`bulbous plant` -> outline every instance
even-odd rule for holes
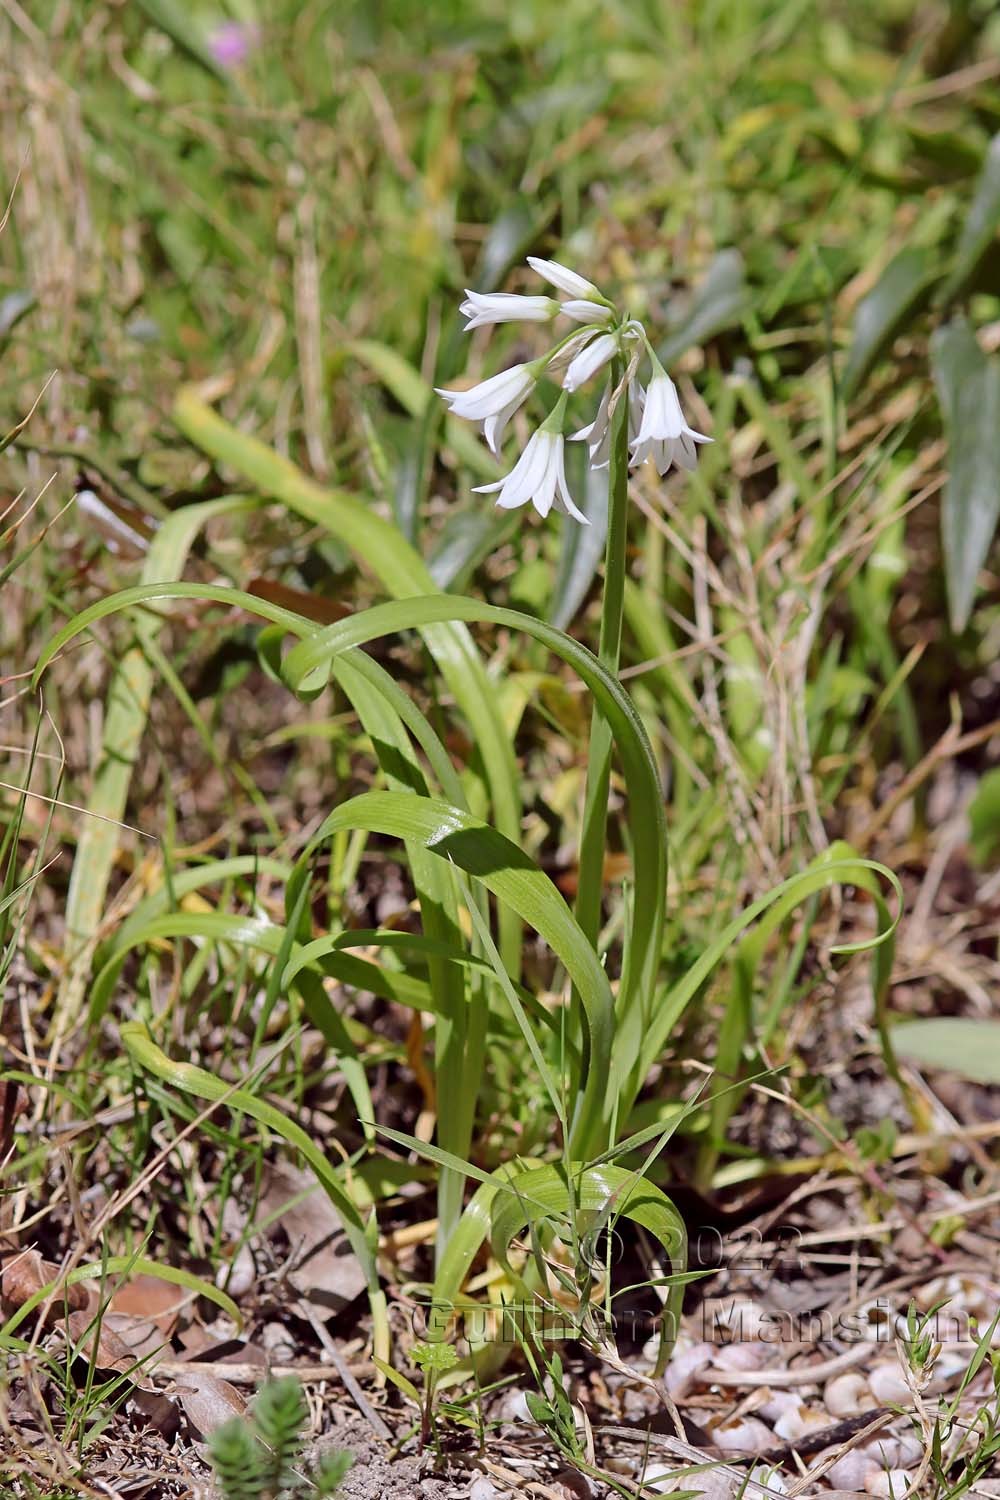
[[[531,504],[543,518],[560,509],[578,524],[588,520],[565,481],[564,430],[570,399],[603,371],[607,381],[588,422],[569,438],[586,444],[591,465],[608,469],[607,537],[598,653],[534,615],[436,591],[426,567],[398,530],[350,494],[320,488],[262,444],[231,427],[187,391],[177,399],[175,420],[197,446],[348,546],[394,598],[325,627],[255,595],[211,584],[147,583],[85,609],[44,649],[38,672],[76,633],[117,610],[175,597],[218,601],[268,620],[258,645],[266,669],[304,699],[334,683],[351,703],[379,761],[384,786],[337,804],[316,830],[287,881],[285,923],[140,907],[107,950],[92,988],[92,1013],[101,1016],[130,949],[171,936],[200,935],[265,952],[273,962],[261,1028],[281,996],[291,996],[334,1054],[370,1150],[381,1135],[439,1168],[437,1253],[428,1343],[454,1338],[453,1313],[470,1308],[465,1283],[486,1242],[510,1296],[526,1307],[528,1340],[553,1299],[575,1316],[576,1335],[612,1353],[605,1333],[614,1326],[611,1276],[596,1276],[589,1248],[630,1220],[660,1245],[661,1363],[670,1350],[685,1272],[685,1228],[679,1213],[647,1174],[679,1118],[634,1129],[632,1109],[687,1005],[755,922],[841,880],[871,889],[874,865],[853,857],[824,857],[736,915],[669,988],[662,979],[667,860],[666,818],[659,770],[642,721],[618,675],[626,578],[629,469],[643,462],[690,470],[706,437],[689,426],[645,328],[588,280],[555,261],[530,263],[565,298],[468,293],[462,308],[470,327],[521,319],[537,325],[566,316],[574,328],[536,360],[515,365],[467,390],[444,390],[450,416],[475,421],[496,455],[515,414],[556,378],[562,388],[507,475],[482,486],[503,510]],[[593,701],[575,909],[519,842],[523,791],[497,692],[467,628],[473,622],[533,639],[579,677]],[[436,1142],[377,1126],[364,1062],[324,983],[331,979],[434,1016]],[[333,1203],[368,1279],[377,1359],[389,1358],[388,1311],[378,1272],[376,1211],[356,1195],[350,1166],[332,1160],[300,1126],[257,1094],[166,1056],[143,1026],[130,1021],[121,1036],[137,1066],[202,1099],[225,1102],[279,1134],[310,1163]],[[310,887],[317,853],[361,832],[403,843],[423,931],[313,932]],[[489,1173],[478,1165],[477,1112],[489,1048],[509,1052],[514,1037],[519,1071],[537,1081],[530,1151]],[[417,629],[477,752],[475,765],[457,769],[433,722],[362,647],[380,638]],[[611,985],[600,940],[610,769],[616,754],[627,791],[624,831],[631,862],[629,897],[620,923],[621,977]],[[532,927],[565,973],[568,1003],[554,1008],[522,985],[522,924]],[[471,1362],[490,1364],[490,1329],[465,1322]],[[879,903],[878,983],[884,987],[893,922]],[[185,891],[236,872],[230,860],[192,874]]]

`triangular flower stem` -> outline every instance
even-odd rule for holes
[[[610,417],[609,500],[602,608],[598,658],[609,671],[617,675],[620,660],[626,575],[629,450],[628,397],[624,387],[625,365],[620,355],[612,367],[612,388],[619,392]],[[592,717],[588,759],[588,769],[578,866],[578,888],[575,915],[584,934],[596,949],[600,929],[613,737],[606,721],[596,708]],[[604,1149],[603,1143],[574,1141],[574,1155],[593,1149]],[[579,1025],[574,1025],[574,1035],[586,1039],[587,1032],[581,1017]],[[574,993],[571,1014],[578,1016],[580,1001]],[[588,1060],[584,1058],[584,1077]]]

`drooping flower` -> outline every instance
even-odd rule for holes
[[[570,299],[559,304],[559,312],[582,324],[609,324],[614,316],[614,308],[586,299]]]
[[[466,300],[460,305],[460,312],[469,319],[464,330],[469,331],[477,327],[511,321],[550,321],[561,309],[557,300],[546,296],[526,296],[502,293],[482,294],[466,289]]]
[[[555,261],[529,256],[527,260],[529,265],[537,274],[571,298],[591,300],[597,300],[603,305],[605,300],[597,287],[592,283],[565,266]]]
[[[603,333],[590,340],[571,361],[563,379],[564,390],[574,392],[585,383],[615,355],[619,347],[619,340],[617,334]]]
[[[544,517],[555,507],[587,525],[587,518],[572,501],[565,479],[563,426],[568,398],[615,360],[593,420],[573,435],[573,440],[587,443],[591,469],[606,468],[612,460],[612,418],[619,402],[627,402],[628,463],[633,467],[652,457],[661,475],[673,464],[689,470],[695,467],[698,443],[712,441],[686,424],[675,388],[657,358],[641,323],[613,304],[596,285],[560,263],[529,256],[529,265],[565,298],[467,291],[461,310],[470,328],[511,321],[548,322],[564,315],[578,325],[535,361],[515,366],[465,391],[438,389],[451,414],[479,423],[491,452],[498,455],[508,423],[542,377],[563,385],[562,394],[509,473],[494,483],[478,486],[478,493],[498,493],[497,505],[506,510],[530,504]],[[648,389],[639,378],[646,359],[653,369]]]
[[[561,430],[563,398],[543,426],[532,435],[513,469],[499,481],[476,487],[476,491],[482,493],[498,492],[497,506],[504,509],[514,509],[530,502],[541,517],[547,516],[554,504],[583,525],[589,524],[587,518],[574,504],[566,482],[564,466],[564,438]]]
[[[608,381],[593,421],[572,435],[570,441],[587,441],[589,451],[590,467],[595,470],[607,467],[610,461],[610,428],[612,389],[612,382]],[[634,378],[628,384],[627,397],[629,408],[629,438],[630,442],[637,436],[642,416],[645,392],[640,382]]]
[[[644,407],[638,432],[631,444],[631,466],[638,466],[651,456],[659,473],[664,475],[672,463],[690,471],[696,466],[696,444],[711,442],[710,438],[689,427],[685,421],[674,383],[652,355],[655,371],[646,391]]]
[[[488,445],[493,453],[497,454],[508,421],[532,391],[536,382],[537,362],[530,364],[518,364],[464,391],[436,388],[437,393],[447,402],[450,414],[469,420],[480,422]]]

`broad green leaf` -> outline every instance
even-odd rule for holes
[[[927,301],[936,275],[936,259],[928,249],[912,247],[903,250],[887,265],[872,290],[861,300],[856,309],[852,341],[842,380],[843,398],[849,401],[892,340]]]
[[[967,624],[977,589],[979,572],[990,550],[1000,510],[1000,357],[985,355],[964,319],[957,319],[937,330],[932,341],[932,368],[945,420],[949,446],[949,476],[941,507],[942,545],[952,628],[959,633]]]
[[[246,475],[262,493],[269,494],[345,543],[396,599],[433,592],[434,584],[423,560],[392,525],[382,519],[354,495],[318,485],[288,461],[259,441],[228,424],[189,390],[182,390],[174,403],[174,420],[188,438],[212,457]],[[425,632],[426,643],[471,730],[481,757],[498,827],[511,838],[519,837],[521,816],[519,779],[512,747],[501,722],[491,684],[469,631],[455,618]],[[518,925],[507,917],[501,929],[501,949],[509,970],[516,968],[521,946]],[[262,617],[277,619],[260,608]]]
[[[925,1067],[954,1072],[971,1081],[989,1085],[1000,1084],[1000,1020],[980,1018],[936,1017],[900,1022],[890,1027],[893,1044],[899,1056]]]
[[[976,187],[975,193],[955,248],[953,268],[941,290],[941,300],[950,300],[968,286],[994,240],[1000,221],[1000,132],[991,139]]]

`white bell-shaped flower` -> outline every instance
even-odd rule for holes
[[[664,474],[673,463],[689,471],[696,466],[696,444],[711,442],[710,438],[689,427],[685,420],[674,383],[655,359],[654,374],[647,387],[642,417],[638,432],[631,444],[631,464],[636,467],[651,457],[659,473]]]
[[[466,289],[466,299],[460,306],[460,312],[469,319],[464,330],[469,331],[477,327],[513,321],[525,321],[540,322],[550,321],[561,309],[557,300],[546,296],[530,296],[502,293],[482,294]]]
[[[532,435],[513,469],[499,481],[476,487],[478,493],[499,492],[496,505],[504,509],[512,509],[531,503],[540,516],[546,517],[554,505],[563,510],[581,524],[590,524],[574,503],[566,482],[564,464],[564,439],[561,429],[565,400],[564,396],[541,428]]]

